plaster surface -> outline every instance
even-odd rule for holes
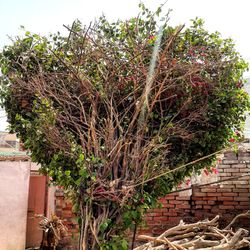
[[[18,162],[0,162],[0,250],[25,250],[26,225],[27,217],[28,193],[30,172],[30,162]]]

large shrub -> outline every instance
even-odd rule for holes
[[[30,152],[33,161],[41,164],[42,171],[53,178],[54,183],[71,191],[75,206],[81,214],[81,241],[82,249],[127,249],[127,242],[121,238],[125,230],[140,222],[143,213],[146,209],[155,205],[158,198],[167,194],[186,176],[212,163],[214,156],[205,157],[220,150],[228,144],[228,140],[235,137],[235,130],[240,131],[244,117],[244,112],[249,105],[247,95],[243,90],[242,75],[247,66],[241,57],[235,50],[232,39],[222,39],[219,33],[208,33],[203,27],[203,22],[196,18],[190,28],[178,27],[170,27],[167,22],[167,15],[158,30],[156,19],[160,13],[160,8],[154,15],[142,5],[142,13],[137,17],[129,20],[110,23],[103,16],[93,25],[83,28],[78,21],[69,30],[69,37],[64,37],[59,34],[43,37],[27,32],[24,38],[17,38],[11,46],[6,46],[0,55],[1,71],[2,104],[6,109],[11,132],[16,132]],[[194,160],[194,164],[185,165]]]

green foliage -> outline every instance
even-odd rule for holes
[[[155,175],[172,170],[180,166],[220,150],[229,144],[229,138],[238,138],[236,131],[241,131],[244,120],[244,112],[249,106],[248,96],[243,89],[242,76],[248,65],[235,50],[233,41],[229,39],[222,39],[218,32],[210,33],[205,30],[201,19],[194,19],[191,27],[179,32],[177,27],[170,27],[167,22],[168,14],[162,21],[162,38],[156,70],[154,89],[149,97],[152,108],[149,112],[144,130],[142,148],[149,147],[149,153],[140,166],[141,172],[135,168],[135,157],[140,158],[144,151],[133,155],[137,144],[139,122],[129,131],[131,123],[141,117],[134,119],[135,114],[147,80],[145,72],[149,67],[153,50],[158,38],[157,18],[162,13],[160,8],[153,14],[141,3],[142,12],[139,17],[110,23],[103,15],[92,29],[83,28],[78,20],[74,24],[69,37],[63,37],[59,33],[44,37],[27,32],[10,46],[6,46],[0,54],[1,75],[1,102],[7,112],[11,132],[16,132],[31,153],[32,160],[41,164],[42,172],[50,175],[54,183],[71,191],[77,210],[80,203],[92,207],[91,218],[95,218],[101,207],[107,206],[113,211],[119,211],[119,215],[100,220],[98,237],[102,249],[127,249],[127,243],[120,236],[128,228],[140,222],[145,211],[149,208],[157,206],[157,199],[165,195],[194,170],[198,171],[213,162],[214,156],[177,171],[172,172],[152,181],[147,181]],[[111,131],[107,126],[107,104],[112,99],[112,112],[117,113],[118,119],[111,142],[105,139],[105,134]],[[111,189],[115,187],[118,193],[125,185],[127,180],[131,185],[141,183],[132,190],[125,202],[117,202],[124,194],[118,195]],[[95,108],[97,113],[95,126],[101,128],[102,133],[97,133],[98,141],[91,131],[93,120],[85,125],[82,121],[84,115],[92,117]],[[115,144],[120,137],[126,139],[119,152],[112,154],[120,144]],[[121,157],[117,161],[118,177],[114,179],[114,168],[113,163],[117,156]],[[164,90],[157,97],[157,90],[163,81]],[[128,141],[132,146],[125,150]],[[124,167],[127,174],[121,175]],[[154,97],[158,100],[153,106]],[[119,183],[113,185],[114,180]]]
[[[128,249],[128,245],[127,241],[119,236],[113,236],[111,240],[108,241],[110,242],[103,242],[100,246],[101,249],[106,250],[126,250]]]

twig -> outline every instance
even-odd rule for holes
[[[245,217],[250,218],[250,211],[249,209],[246,213],[240,214],[235,217],[224,229],[225,230],[230,229],[233,224],[240,218],[241,218]]]

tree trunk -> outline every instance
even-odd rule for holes
[[[112,228],[112,230],[108,227],[101,230],[100,231],[100,227],[103,223],[107,223],[107,220],[110,219],[114,220],[118,223],[120,216],[115,216],[117,217],[112,216],[112,212],[109,205],[101,204],[102,205],[92,204],[84,204],[81,201],[81,218],[82,222],[81,227],[79,243],[79,249],[84,250],[97,250],[102,249],[100,240],[105,240],[106,242],[110,239],[111,235],[118,235],[119,232]]]

